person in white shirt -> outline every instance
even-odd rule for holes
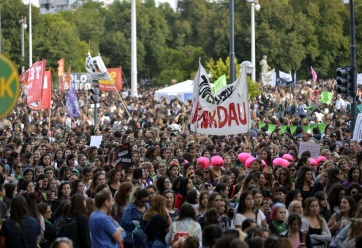
[[[337,95],[337,100],[336,100],[334,108],[335,108],[335,110],[340,112],[344,111],[345,107],[345,101],[342,99],[340,94]]]

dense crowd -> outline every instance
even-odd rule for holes
[[[123,88],[122,98],[113,92],[103,92],[95,121],[94,106],[86,91],[77,91],[80,114],[78,118],[70,118],[65,109],[65,93],[53,91],[51,110],[33,111],[26,107],[26,95],[22,94],[13,112],[0,122],[0,213],[3,220],[0,235],[0,247],[74,247],[140,247],[141,237],[147,237],[148,247],[288,247],[293,248],[362,247],[362,153],[360,143],[352,139],[350,128],[350,107],[348,101],[336,94],[330,104],[321,103],[321,92],[334,90],[333,81],[320,81],[316,84],[301,82],[290,88],[274,88],[262,87],[261,95],[250,102],[252,124],[249,133],[236,135],[214,136],[190,132],[189,127],[192,104],[190,100],[183,102],[178,99],[155,101],[153,88],[139,88],[139,97],[129,97],[127,88]],[[118,166],[116,148],[128,143],[132,151],[131,162]],[[313,159],[310,151],[299,152],[300,141],[320,144],[320,155]],[[103,136],[100,147],[90,146],[91,136]],[[310,133],[305,129],[306,125],[314,125]],[[314,124],[327,123],[323,130]]]

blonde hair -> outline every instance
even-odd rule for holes
[[[156,195],[151,201],[150,206],[144,215],[143,220],[148,221],[150,220],[152,216],[158,214],[166,218],[167,218],[168,214],[165,206],[166,200],[166,199],[164,196],[160,195]]]

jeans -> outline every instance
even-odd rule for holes
[[[153,248],[167,248],[167,245],[158,239],[155,239],[157,240],[151,241],[149,242],[150,246],[148,247]]]

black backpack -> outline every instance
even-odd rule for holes
[[[74,247],[78,247],[79,243],[78,236],[78,227],[77,222],[75,218],[70,218],[68,217],[58,226],[57,231],[57,237],[66,237],[72,240],[73,241],[73,245]]]

